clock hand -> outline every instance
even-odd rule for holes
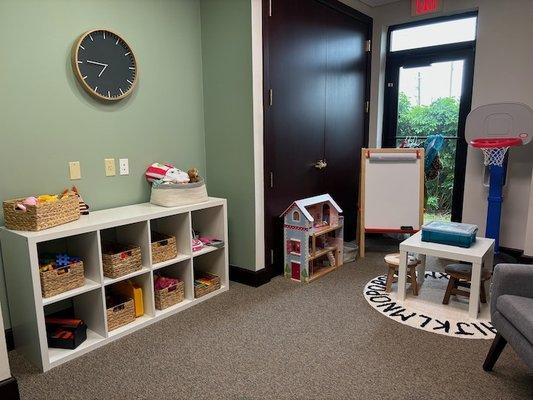
[[[96,65],[103,66],[103,68],[99,74],[98,77],[102,77],[101,76],[105,70],[108,66],[108,64],[106,64],[90,60],[88,60],[85,62]]]
[[[107,67],[108,64],[106,64],[90,60],[88,60],[85,62],[96,65],[105,66]]]

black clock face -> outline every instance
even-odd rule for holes
[[[126,96],[133,87],[136,77],[136,64],[134,56],[128,45],[119,37],[115,34],[111,32],[103,30],[88,32],[79,43],[76,52],[74,61],[78,70],[79,74],[78,78],[89,92],[95,96],[109,100],[117,100]]]

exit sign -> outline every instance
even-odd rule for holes
[[[442,0],[411,0],[412,5],[411,7],[413,16],[416,16],[434,13],[442,10]]]

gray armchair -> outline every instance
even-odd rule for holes
[[[492,344],[483,366],[484,371],[491,371],[494,365],[506,344],[510,344],[519,356],[529,367],[533,369],[533,265],[513,264],[500,264],[495,267],[492,279],[491,294],[491,311],[492,323],[498,332]]]

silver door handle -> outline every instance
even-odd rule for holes
[[[321,170],[327,167],[327,162],[324,160],[319,160],[315,163],[314,167],[317,169]]]

